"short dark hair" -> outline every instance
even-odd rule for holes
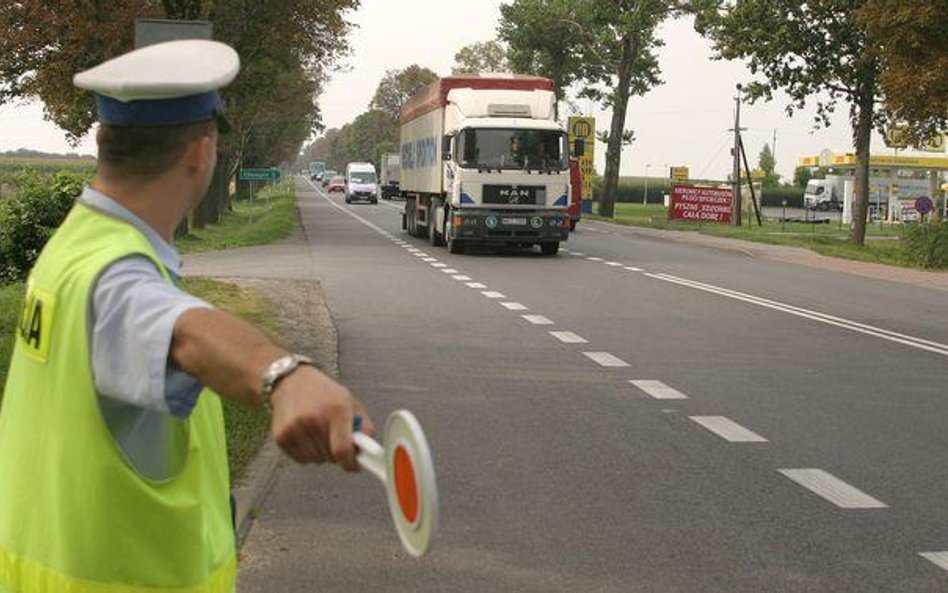
[[[150,180],[168,171],[181,159],[190,143],[203,136],[211,136],[218,125],[214,119],[178,125],[162,126],[119,126],[100,124],[98,135],[98,161],[100,168],[104,167],[109,175],[126,178]]]

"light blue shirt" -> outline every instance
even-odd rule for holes
[[[187,451],[186,431],[182,422],[191,412],[203,387],[196,379],[170,364],[169,353],[175,323],[181,314],[193,308],[209,308],[209,304],[180,290],[176,285],[169,285],[151,260],[145,257],[132,256],[115,262],[106,268],[97,279],[92,295],[91,352],[94,382],[105,421],[129,462],[142,474],[153,479],[163,479],[175,474]],[[176,284],[182,261],[176,250],[146,223],[116,201],[86,186],[78,201],[89,207],[132,225],[145,236]]]

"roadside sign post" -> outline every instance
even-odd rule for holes
[[[274,182],[280,180],[281,174],[279,169],[273,167],[269,168],[240,168],[239,179],[242,181],[248,181],[250,185],[250,205],[253,206],[253,198],[256,181],[269,181]],[[251,209],[251,217],[250,222],[253,223]]]

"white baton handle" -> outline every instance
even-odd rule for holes
[[[377,477],[383,484],[387,484],[387,473],[385,459],[385,450],[380,444],[369,436],[361,432],[353,432],[353,439],[359,450],[356,458],[361,467],[362,467]]]

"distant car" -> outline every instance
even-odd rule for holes
[[[321,182],[323,187],[327,187],[333,177],[337,176],[337,172],[333,170],[327,170],[324,174]]]
[[[336,192],[336,191],[344,193],[346,185],[345,178],[341,176],[334,176],[329,182],[327,188],[327,192],[330,193]]]

